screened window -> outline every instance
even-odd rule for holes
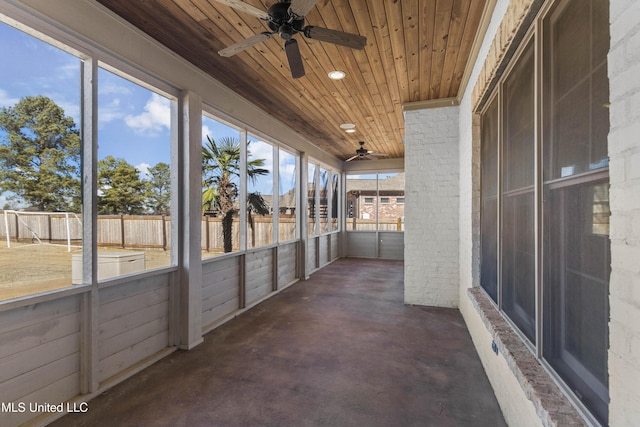
[[[3,61],[0,71],[0,258],[0,301],[70,286],[72,282],[82,283],[82,260],[72,268],[72,260],[75,255],[81,256],[83,229],[82,221],[80,156],[81,152],[80,130],[81,104],[80,86],[82,61],[77,57],[0,22],[0,49]]]
[[[272,212],[273,190],[273,154],[274,146],[258,138],[249,135],[247,149],[247,247],[251,248],[271,244],[273,240],[273,217]]]
[[[402,231],[404,227],[404,203],[398,203],[399,198],[404,199],[404,173],[381,173],[379,174],[353,174],[347,175],[346,188],[346,201],[347,231],[354,231],[361,230]]]
[[[318,234],[317,208],[316,197],[318,174],[317,175],[318,166],[312,163],[308,163],[307,195],[308,215],[308,235],[314,235]]]
[[[320,183],[320,195],[319,193],[320,201],[319,207],[320,225],[320,233],[325,233],[329,231],[329,218],[328,220],[329,212],[329,200],[330,196],[329,189],[329,178],[330,172],[324,168],[320,168],[320,177],[319,175]]]
[[[503,167],[502,182],[502,243],[503,253],[501,273],[502,277],[502,298],[503,308],[529,340],[535,343],[535,305],[534,266],[535,252],[534,231],[534,163],[534,79],[533,44],[531,43],[525,50],[510,75],[505,81],[503,94],[504,98],[504,140],[502,146]]]
[[[203,245],[203,257],[240,250],[240,222],[239,218],[240,202],[240,172],[241,144],[243,140],[240,130],[228,124],[205,115],[202,118],[203,158],[202,173]]]
[[[609,184],[607,146],[607,134],[609,129],[607,63],[609,37],[608,2],[598,1],[564,0],[556,2],[541,19],[542,42],[538,54],[530,41],[515,59],[481,116],[481,255],[480,284],[569,389],[576,403],[586,409],[601,423],[606,424],[608,416],[608,385],[607,362],[609,309],[608,300],[611,256],[609,237]],[[535,87],[540,87],[540,97],[536,99]],[[536,114],[536,105],[541,105],[540,114]],[[535,130],[542,129],[537,139]]]
[[[171,102],[169,98],[133,82],[129,79],[104,68],[98,68],[98,138],[100,142],[98,149],[98,279],[112,277],[117,271],[111,267],[118,263],[129,266],[124,272],[128,273],[170,265],[169,239],[170,231],[170,200]]]
[[[279,241],[291,240],[296,238],[296,195],[297,157],[282,149],[279,149],[279,179],[278,183],[279,193]]]
[[[609,128],[607,65],[608,39],[608,2],[571,0],[558,3],[544,21],[544,120],[549,123],[544,136],[543,192],[546,203],[544,214],[544,328],[544,356],[581,399],[604,423],[607,419],[608,386],[607,363],[609,309],[608,304],[610,265],[607,135]]]
[[[334,231],[339,229],[339,195],[340,197],[339,188],[339,175],[336,173],[332,173],[332,186],[331,197],[332,195],[331,204],[331,230]]]

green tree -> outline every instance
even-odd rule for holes
[[[237,200],[239,193],[238,185],[233,181],[240,176],[240,139],[231,137],[224,137],[216,141],[207,135],[207,143],[202,147],[203,163],[203,190],[202,200],[203,212],[212,211],[217,216],[221,217],[224,249],[224,253],[232,251],[232,231],[233,217],[237,212]],[[249,224],[253,229],[253,219],[252,214],[265,215],[269,213],[268,205],[258,192],[248,194],[247,207]],[[247,162],[247,175],[250,180],[255,180],[258,176],[268,174],[269,170],[262,168],[265,159],[255,159]]]
[[[166,163],[160,162],[154,166],[148,169],[149,180],[145,181],[147,187],[146,200],[146,205],[150,212],[159,215],[169,215],[170,191],[170,166]]]
[[[145,183],[140,179],[138,169],[128,163],[124,159],[108,156],[98,162],[98,208],[100,213],[105,214],[130,214],[128,215],[140,214],[144,212],[145,192]]]
[[[42,96],[24,97],[15,106],[0,108],[0,194],[7,192],[11,194],[8,198],[26,203],[37,208],[41,211],[79,211],[81,196],[80,163],[80,139],[79,132],[72,118],[65,115],[64,110],[47,97]]]

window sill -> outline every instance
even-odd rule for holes
[[[525,395],[533,404],[537,414],[545,427],[556,426],[576,426],[589,425],[570,402],[550,376],[509,325],[482,290],[476,287],[468,290],[469,298],[497,346],[498,353],[503,355],[511,371],[520,385]]]

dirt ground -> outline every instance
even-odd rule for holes
[[[72,273],[71,268],[72,253],[81,253],[81,247],[72,247],[69,253],[66,246],[15,243],[11,241],[11,247],[7,247],[7,241],[3,239],[0,243],[0,301],[13,298],[70,286]],[[152,269],[169,265],[169,252],[148,249],[145,253],[145,269]],[[100,248],[100,252],[105,251],[114,252],[118,251],[131,253],[131,249],[124,250]]]

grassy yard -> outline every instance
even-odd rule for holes
[[[26,244],[11,242],[11,247],[8,249],[6,240],[1,240],[0,245],[0,300],[4,300],[60,288],[71,286],[71,264],[72,254],[81,252],[81,247],[72,247],[72,251],[68,253],[67,246]],[[145,269],[152,269],[169,265],[169,253],[157,250],[146,250],[145,255]],[[131,252],[131,250],[105,249],[101,248],[100,251],[116,251]]]

